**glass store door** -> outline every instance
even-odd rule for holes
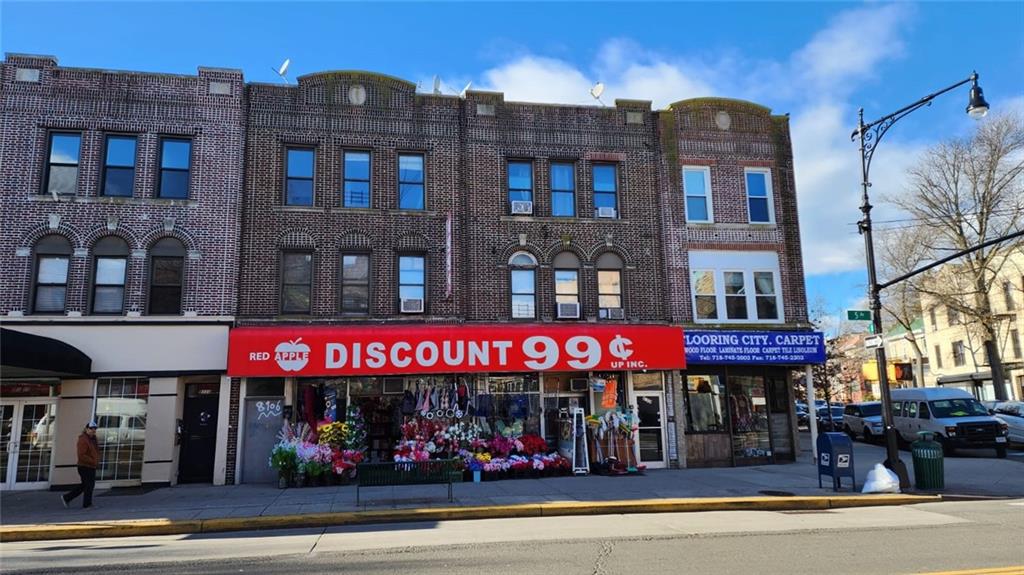
[[[0,456],[0,471],[3,489],[39,489],[48,487],[52,453],[56,426],[56,404],[54,400],[22,400],[4,402],[0,409],[0,440],[3,444]]]
[[[636,392],[636,399],[638,419],[639,460],[649,468],[665,468],[665,458],[663,420],[663,396],[661,392]]]
[[[727,384],[728,404],[732,426],[732,444],[734,461],[736,466],[768,464],[772,462],[772,449],[769,428],[768,409],[763,376],[737,376],[729,375]]]

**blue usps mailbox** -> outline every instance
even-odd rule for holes
[[[824,433],[818,436],[817,445],[818,459],[817,463],[819,487],[822,487],[821,475],[829,475],[833,480],[833,491],[838,491],[841,486],[840,477],[849,477],[853,484],[852,490],[856,491],[856,483],[855,479],[852,441],[845,433]]]

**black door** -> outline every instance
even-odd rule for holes
[[[212,483],[216,448],[217,421],[219,402],[219,383],[191,383],[186,386],[186,396],[183,409],[179,478],[179,483]]]

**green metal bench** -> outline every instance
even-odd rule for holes
[[[365,487],[392,486],[426,484],[448,484],[448,502],[453,501],[453,493],[452,482],[462,481],[462,462],[457,460],[430,460],[417,462],[371,463],[361,463],[357,465],[356,481],[357,485],[357,506],[360,500],[360,488]]]

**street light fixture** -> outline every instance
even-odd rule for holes
[[[972,118],[977,119],[983,118],[989,112],[989,104],[984,100],[983,92],[977,82],[977,73],[972,73],[973,83],[969,97],[969,103],[966,109],[967,114]]]
[[[870,186],[869,172],[874,153],[880,140],[894,123],[917,109],[930,105],[934,98],[968,83],[972,83],[966,112],[971,118],[980,119],[988,113],[989,106],[978,83],[978,75],[974,71],[968,78],[929,95],[888,115],[866,124],[863,119],[863,107],[858,111],[858,125],[850,140],[859,139],[862,169],[862,204],[860,209],[864,217],[858,224],[859,232],[864,235],[868,277],[868,295],[874,333],[882,335],[880,288],[877,279],[870,212],[872,208],[869,199],[868,190]],[[882,415],[885,432],[887,452],[886,466],[898,475],[901,487],[909,487],[910,483],[905,465],[899,458],[897,432],[893,423],[885,350],[884,345],[876,348],[876,360],[882,404]]]

